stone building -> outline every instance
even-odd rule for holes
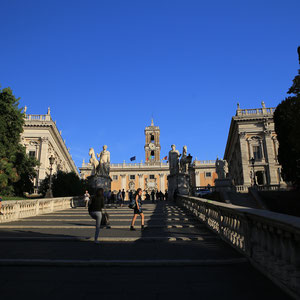
[[[206,160],[200,161],[198,160],[194,160],[192,164],[191,180],[194,187],[198,187],[215,186],[214,182],[218,177],[216,171],[215,160]]]
[[[23,132],[21,135],[21,143],[26,147],[26,152],[29,156],[34,157],[40,162],[40,166],[37,169],[37,175],[34,181],[35,192],[37,192],[40,183],[50,172],[50,164],[49,159],[52,155],[55,159],[53,166],[53,174],[60,170],[67,172],[73,171],[79,176],[78,171],[72,158],[61,135],[57,128],[56,123],[52,119],[50,113],[50,107],[46,115],[40,115],[26,114],[27,109],[25,106],[25,123],[23,127]]]
[[[231,121],[224,158],[228,162],[229,174],[233,181],[234,185],[248,187],[255,183],[259,185],[280,185],[284,183],[281,177],[281,167],[278,161],[278,143],[274,127],[273,114],[276,108],[266,108],[264,102],[262,102],[262,108],[250,109],[240,109],[239,103],[236,112],[236,116],[233,117]]]
[[[145,143],[144,147],[145,153],[145,162],[137,163],[125,163],[125,162],[117,164],[111,163],[110,168],[110,177],[112,178],[111,189],[115,191],[124,189],[125,191],[134,190],[141,188],[145,191],[151,192],[152,190],[165,192],[168,188],[167,176],[169,175],[169,163],[165,160],[161,159],[160,154],[161,150],[160,137],[160,130],[159,126],[155,126],[152,119],[150,126],[145,127],[144,134],[145,132]],[[212,187],[214,184],[214,179],[216,178],[215,165],[214,161],[205,162],[199,161],[193,161],[193,168],[195,172],[194,180],[195,184],[200,186],[210,184]],[[83,162],[81,168],[79,168],[81,174],[81,178],[86,178],[92,174],[92,164]]]

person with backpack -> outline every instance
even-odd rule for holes
[[[142,193],[142,189],[140,188],[138,188],[134,196],[134,200],[133,198],[134,204],[134,215],[131,224],[130,230],[136,231],[135,230],[134,226],[137,216],[140,215],[141,217],[141,228],[142,232],[145,228],[144,225],[144,216],[142,208],[142,197],[141,199]]]
[[[99,243],[98,238],[100,230],[101,221],[102,215],[102,210],[104,207],[104,192],[102,188],[99,188],[94,196],[92,196],[90,201],[89,203],[88,210],[91,217],[96,220],[96,228],[94,237],[94,241],[97,245]]]

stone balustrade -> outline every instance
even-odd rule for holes
[[[194,166],[203,165],[211,165],[215,166],[216,161],[214,160],[194,160],[193,163]]]
[[[31,114],[27,115],[26,113],[25,117],[25,120],[40,121],[49,121],[51,120],[51,116],[49,115],[37,115]]]
[[[300,218],[258,209],[246,208],[188,196],[178,196],[177,203],[187,209],[197,218],[222,238],[236,249],[244,254],[254,266],[293,297],[298,300],[300,296]]]
[[[19,219],[30,217],[53,212],[70,208],[74,205],[75,206],[79,206],[81,199],[81,197],[62,197],[60,198],[52,198],[29,200],[7,201],[3,201],[1,211],[4,215],[0,215],[0,223],[15,221]]]
[[[235,186],[234,187],[235,191],[239,193],[248,193],[249,190],[248,190],[250,186],[244,185],[237,185]]]
[[[270,115],[274,113],[276,109],[276,107],[268,108],[262,107],[264,108],[248,109],[238,109],[236,114],[238,115],[236,116],[243,116],[250,115],[248,116],[255,115]]]

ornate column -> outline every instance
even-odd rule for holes
[[[159,174],[160,180],[160,191],[164,192],[165,188],[164,179],[164,175],[166,174],[161,173]]]
[[[144,190],[144,179],[143,181],[144,175],[142,174],[138,174],[138,179],[139,179],[138,183],[139,181],[139,186],[137,186],[143,190]]]
[[[240,132],[239,135],[240,146],[241,152],[241,160],[243,176],[243,181],[241,177],[240,179],[239,177],[238,182],[243,182],[244,185],[246,185],[250,186],[251,184],[250,172],[249,163],[249,158],[251,158],[248,151],[248,143],[246,140],[246,133],[244,132]],[[251,150],[251,146],[250,144],[250,148]]]
[[[271,135],[272,131],[270,130],[265,130],[265,134],[264,136],[266,148],[266,161],[268,164],[268,170],[269,180],[268,184],[273,185],[279,184],[278,179],[277,172],[277,168],[275,164],[276,162],[276,156],[274,148],[274,144],[272,140]]]
[[[43,180],[46,176],[46,168],[47,168],[49,163],[48,160],[48,154],[49,142],[48,137],[43,137],[41,138],[40,157],[40,165],[38,173],[37,178],[38,181]]]
[[[247,150],[248,156],[248,160],[250,160],[253,156],[253,149],[251,144],[251,140],[252,139],[248,138],[246,139],[248,148]]]
[[[278,152],[279,144],[277,139],[276,136],[273,136],[272,139],[274,145],[274,149],[275,157],[276,162],[278,162]]]
[[[124,189],[126,192],[126,174],[122,174],[120,175],[121,177],[121,189]]]
[[[263,143],[261,139],[259,139],[259,144],[262,157],[263,162],[265,160],[264,147]]]
[[[201,186],[200,179],[200,171],[195,171],[195,183],[196,187],[197,187]]]

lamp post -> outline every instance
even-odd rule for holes
[[[251,159],[252,168],[253,176],[253,185],[256,186],[255,172],[254,169],[255,158],[253,156]]]
[[[49,159],[50,167],[50,172],[49,183],[49,187],[46,193],[45,197],[47,198],[51,198],[53,197],[52,188],[52,172],[53,168],[52,167],[55,161],[55,159],[53,155],[51,155]]]

